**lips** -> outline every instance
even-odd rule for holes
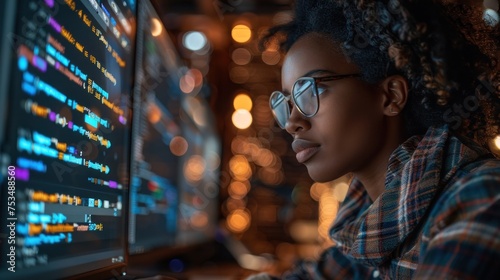
[[[296,154],[296,158],[299,163],[303,163],[305,162],[315,155],[319,150],[320,145],[306,140],[300,139],[295,139],[292,143],[292,148]]]

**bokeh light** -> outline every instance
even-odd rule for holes
[[[210,171],[215,171],[219,168],[221,163],[221,159],[219,154],[213,151],[209,151],[207,157],[207,166]]]
[[[197,182],[201,180],[205,171],[206,163],[205,165],[205,161],[202,156],[196,155],[194,155],[190,157],[185,165],[184,172],[185,177],[191,182]]]
[[[335,184],[333,188],[334,194],[338,201],[342,202],[345,198],[348,190],[349,188],[349,184],[344,182],[340,182],[340,183]]]
[[[339,206],[339,202],[337,198],[331,188],[326,188],[321,195],[319,199],[319,225],[318,230],[320,236],[323,240],[328,242],[329,238],[329,230],[331,225],[337,214]]]
[[[231,143],[231,150],[233,154],[243,154],[244,152],[245,141],[244,137],[240,136],[235,136],[237,137],[234,137]]]
[[[202,211],[196,211],[190,218],[190,222],[193,227],[198,228],[203,228],[207,226],[209,221],[209,218],[207,213]]]
[[[189,114],[196,124],[202,127],[206,126],[206,113],[205,108],[198,99],[198,98],[188,96],[185,101],[185,105],[187,106],[186,110],[188,114]]]
[[[273,168],[260,168],[258,172],[258,176],[260,180],[264,183],[270,185],[278,185],[282,183],[284,179],[284,174],[282,170],[278,170]]]
[[[232,181],[228,187],[228,192],[231,197],[235,199],[241,199],[245,197],[249,191],[250,189],[250,185],[248,181],[240,182],[242,181]]]
[[[297,220],[291,224],[289,231],[290,231],[290,234],[295,241],[298,241],[302,243],[313,243],[316,241],[318,234],[318,224],[314,221],[301,220]]]
[[[251,29],[247,25],[241,24],[237,24],[239,25],[234,26],[231,32],[231,37],[232,35],[233,40],[239,43],[244,43],[250,40],[250,39],[252,35]]]
[[[245,156],[239,155],[235,155],[230,159],[229,164],[230,171],[232,175],[236,180],[243,181],[248,180],[252,175],[252,170],[248,161]]]
[[[271,111],[269,105],[269,95],[259,95],[255,100],[255,107],[253,111],[253,115],[255,119],[256,124],[260,126],[270,126],[271,122],[274,123],[274,119]]]
[[[197,31],[191,31],[184,34],[182,42],[183,42],[184,47],[185,47],[189,50],[193,51],[197,51],[201,50],[206,46],[208,41],[207,40],[206,36],[201,32]]]
[[[235,110],[242,109],[249,111],[252,109],[253,104],[252,100],[249,95],[242,93],[236,96],[233,101],[233,105]]]
[[[187,73],[181,77],[180,80],[179,86],[182,92],[187,94],[191,93],[194,89],[196,84],[194,79],[193,76]]]
[[[310,195],[313,200],[318,201],[323,193],[329,186],[325,183],[320,183],[316,182],[315,184],[314,182],[310,189]]]
[[[152,36],[157,37],[162,34],[163,26],[159,19],[155,18],[152,18],[151,21],[151,32]]]
[[[189,75],[193,78],[195,82],[195,86],[198,87],[202,85],[203,81],[203,76],[202,72],[198,69],[194,68],[192,68],[186,73]]]
[[[211,181],[207,181],[209,182],[204,183],[203,189],[203,193],[208,197],[210,198],[214,198],[218,196],[219,192],[220,185],[219,182]]]
[[[269,65],[275,65],[279,63],[281,59],[281,56],[279,52],[277,51],[267,50],[262,53],[262,58],[263,62]]]
[[[250,112],[244,109],[238,109],[233,113],[232,117],[232,121],[234,126],[240,129],[244,129],[248,128],[251,125],[253,120],[252,116]]]
[[[270,266],[270,262],[264,257],[263,256],[259,256],[247,253],[243,253],[245,254],[241,254],[238,258],[238,261],[243,268],[250,270],[256,271],[260,271],[264,270]]]
[[[496,137],[495,136],[494,143],[497,149],[500,149],[500,135]]]
[[[245,65],[249,63],[251,61],[252,57],[252,56],[249,50],[245,48],[236,48],[232,53],[232,59],[235,64],[240,65]]]
[[[484,10],[483,19],[485,23],[491,27],[495,27],[499,23],[500,19],[498,12],[492,9],[490,9],[488,8]]]
[[[177,156],[181,156],[185,154],[187,151],[188,147],[188,143],[185,138],[184,138],[180,136],[176,136],[171,139],[170,144],[169,146],[172,153],[173,154]]]
[[[161,119],[162,114],[161,113],[160,109],[155,105],[154,104],[150,104],[150,106],[148,106],[148,119],[150,122],[150,123],[154,124],[158,123]]]
[[[248,210],[244,209],[237,209],[228,215],[226,222],[229,229],[230,230],[234,232],[239,233],[246,231],[249,228],[251,220],[251,216]]]
[[[254,162],[258,165],[264,167],[269,167],[274,163],[276,162],[275,155],[270,150],[266,149],[259,149],[257,155],[254,159]]]

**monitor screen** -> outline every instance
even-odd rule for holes
[[[131,254],[143,253],[156,249],[174,245],[177,228],[179,185],[179,167],[182,154],[182,145],[185,141],[182,135],[180,114],[182,93],[179,88],[179,81],[178,72],[181,66],[172,43],[157,13],[149,1],[140,1],[139,5],[136,68],[137,78],[134,93],[134,113],[132,142],[129,229],[129,250]]]
[[[122,267],[126,264],[126,211],[124,207],[128,201],[131,110],[130,102],[133,85],[135,34],[135,0],[85,0],[27,0],[11,1],[8,13],[14,14],[12,28],[3,39],[9,42],[2,45],[2,65],[8,65],[8,73],[2,72],[2,78],[7,84],[0,94],[5,102],[0,109],[6,112],[2,127],[0,172],[1,192],[1,221],[7,225],[1,227],[1,250],[0,279],[25,279],[36,276],[41,279],[56,278],[108,271]]]
[[[213,239],[216,231],[218,214],[217,207],[220,155],[220,142],[215,133],[215,120],[208,104],[202,97],[205,89],[200,81],[198,92],[190,92],[182,86],[191,71],[181,57],[151,1],[139,1],[136,68],[137,77],[134,95],[133,143],[131,161],[129,251],[133,255],[150,252],[154,256],[170,255],[179,252],[179,248]],[[132,263],[146,259],[142,254],[140,258],[131,258]]]
[[[192,97],[187,97],[184,103],[184,107],[189,116],[183,124],[183,131],[187,140],[188,146],[187,152],[183,158],[182,167],[183,178],[180,183],[179,228],[176,241],[179,246],[191,246],[214,240],[218,226],[218,207],[219,187],[220,183],[219,172],[221,159],[220,150],[220,141],[214,130],[214,119],[209,107],[203,99]]]

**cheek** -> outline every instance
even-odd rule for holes
[[[356,150],[363,150],[369,146],[375,144],[376,140],[383,131],[383,115],[381,111],[377,109],[375,98],[366,97],[372,92],[368,92],[361,94],[353,94],[349,96],[337,96],[340,98],[330,98],[327,102],[323,102],[324,106],[320,108],[321,112],[318,112],[324,121],[318,124],[321,131],[325,132],[323,141],[328,141],[333,149],[337,150],[338,153],[356,153]]]
[[[356,170],[365,164],[373,153],[380,149],[380,145],[383,131],[383,116],[377,112],[376,107],[373,100],[367,100],[363,99],[358,96],[353,96],[353,98],[344,99],[334,98],[328,102],[321,103],[318,115],[311,119],[311,127],[318,138],[316,138],[321,144],[321,152],[316,161],[312,162],[307,165],[310,176],[317,181],[327,181],[332,180],[352,171]]]

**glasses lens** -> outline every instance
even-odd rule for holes
[[[274,116],[279,126],[284,129],[290,114],[288,100],[284,94],[278,91],[274,91],[276,92],[273,92],[270,98],[270,106]]]
[[[303,114],[307,116],[311,116],[315,114],[317,110],[318,106],[318,99],[314,91],[315,90],[314,83],[314,78],[301,78],[296,81],[293,90],[294,101],[297,107],[301,110]]]

